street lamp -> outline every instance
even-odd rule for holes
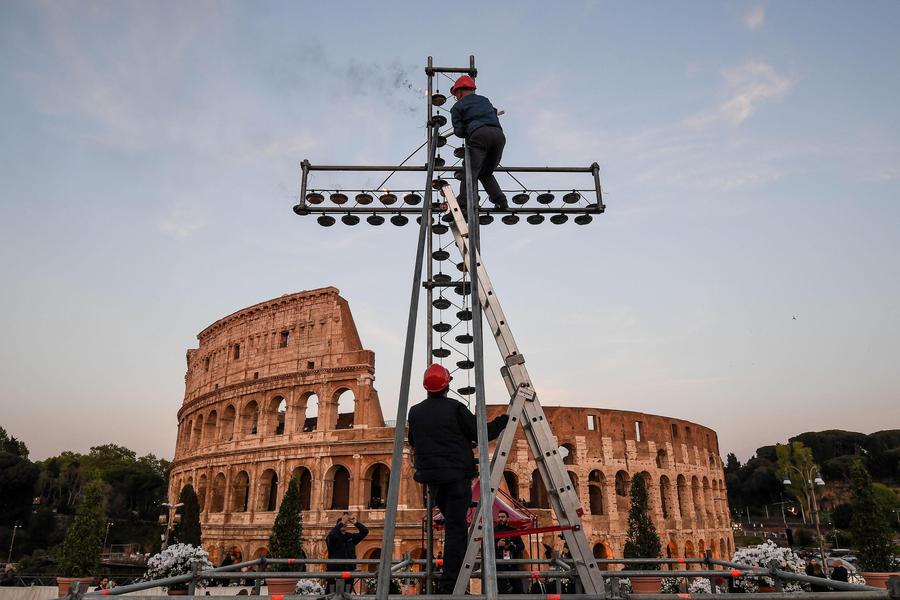
[[[176,519],[174,513],[178,508],[182,507],[184,503],[171,504],[171,503],[164,502],[160,505],[167,509],[166,517],[160,517],[160,522],[165,518],[165,526],[166,524],[165,532],[162,537],[162,542],[161,549],[164,550],[167,548],[170,534]]]
[[[106,525],[105,535],[104,537],[103,544],[101,548],[101,552],[102,554],[105,550],[107,543],[109,531],[110,529],[114,524],[113,522],[108,521]]]
[[[11,558],[16,534],[16,530],[22,527],[19,521],[16,521],[14,524],[10,544],[7,563],[11,563]]]
[[[807,499],[807,502],[813,512],[814,520],[822,564],[823,571],[825,578],[829,578],[829,572],[824,549],[824,544],[820,529],[820,525],[819,510],[815,490],[816,485],[820,487],[825,485],[824,481],[818,473],[818,467],[813,463],[806,472],[795,466],[788,464],[787,468],[792,470],[800,476],[802,483],[802,490]],[[783,482],[784,486],[790,486],[792,482],[788,475],[785,475]]]

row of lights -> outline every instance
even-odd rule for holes
[[[352,214],[340,216],[340,220],[344,225],[353,226],[359,224],[361,220],[359,216]],[[317,219],[318,224],[324,227],[330,227],[336,224],[337,219],[330,215],[320,215]],[[409,223],[409,218],[401,213],[390,217],[391,224],[399,227]],[[380,215],[374,214],[366,217],[366,221],[369,225],[378,226],[383,225],[387,219]],[[549,221],[554,224],[559,225],[567,223],[570,215],[562,214],[555,214],[550,216]],[[530,224],[537,225],[544,223],[546,219],[543,214],[534,214],[526,217],[525,221]],[[573,222],[578,225],[586,225],[592,222],[593,218],[590,214],[582,214],[574,217]],[[521,219],[517,214],[504,215],[500,220],[503,224],[512,225],[519,223]],[[489,214],[479,215],[479,224],[488,225],[494,222],[494,217]]]
[[[362,191],[354,196],[356,204],[362,206],[367,206],[373,203],[375,199],[375,195]],[[385,206],[391,206],[397,203],[399,199],[399,195],[389,192],[384,192],[378,196],[378,200]],[[341,192],[330,193],[328,200],[334,204],[340,206],[347,204],[351,197]],[[319,192],[309,192],[305,198],[308,205],[321,205],[325,200],[325,195]],[[527,192],[521,192],[512,196],[511,200],[512,204],[519,206],[527,204],[531,198],[531,194]],[[578,203],[583,197],[578,191],[567,192],[562,197],[562,202],[569,205]],[[537,204],[548,205],[554,202],[556,198],[554,194],[549,192],[537,193],[536,198]],[[404,203],[410,205],[418,205],[422,200],[421,196],[410,191],[402,197]],[[462,179],[462,170],[456,172],[457,179]]]

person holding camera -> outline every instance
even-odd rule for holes
[[[328,571],[345,571],[352,572],[356,570],[356,547],[369,533],[368,528],[347,512],[344,512],[326,537],[326,545],[330,559],[352,559],[352,562],[328,565]],[[331,581],[328,588],[333,591],[335,582]],[[350,527],[355,527],[356,533],[350,532]],[[351,591],[355,581],[351,580],[350,585]]]

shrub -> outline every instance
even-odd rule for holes
[[[851,535],[858,558],[858,566],[861,571],[878,572],[894,571],[894,565],[892,560],[893,548],[891,532],[888,519],[882,504],[877,500],[871,477],[861,460],[857,458],[852,467],[852,498],[853,515],[851,519]]]
[[[629,510],[627,534],[623,554],[625,558],[658,558],[660,554],[660,539],[653,523],[649,516],[648,500],[645,480],[643,476],[637,474],[633,479],[631,489],[631,505]],[[629,564],[628,569],[653,570],[659,570],[659,563]]]
[[[188,544],[199,547],[201,544],[201,532],[199,500],[192,486],[189,484],[183,488],[178,501],[184,505],[178,509],[181,517],[180,522],[176,525],[173,532],[176,540],[181,543]]]
[[[302,514],[300,508],[300,498],[298,482],[296,478],[291,478],[288,487],[274,523],[272,532],[269,539],[269,558],[297,558],[303,556],[302,543]],[[304,571],[303,565],[271,565],[270,569],[276,571]]]
[[[59,571],[63,577],[92,577],[98,569],[106,518],[103,499],[102,484],[99,479],[93,479],[87,485],[73,521],[67,532],[59,558]]]

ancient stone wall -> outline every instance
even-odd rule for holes
[[[226,548],[238,550],[244,559],[264,554],[276,513],[290,477],[298,477],[302,496],[305,551],[310,556],[325,556],[324,537],[344,510],[352,511],[372,532],[358,549],[358,556],[379,557],[394,429],[385,425],[374,382],[374,353],[363,349],[347,303],[333,287],[282,296],[247,308],[213,323],[198,335],[199,347],[188,351],[185,400],[178,414],[179,430],[168,495],[173,503],[184,486],[192,483],[200,498],[204,545],[218,564]],[[569,454],[565,459],[585,511],[584,526],[597,556],[622,556],[631,477],[647,477],[655,521],[666,546],[663,555],[696,557],[708,548],[721,557],[734,551],[716,432],[687,421],[633,412],[585,408],[545,407],[558,442]],[[407,551],[421,557],[425,513],[422,487],[415,483],[407,455],[401,484],[395,556]],[[542,484],[534,476],[535,465],[520,431],[506,469],[503,488],[530,506],[544,525],[551,521]],[[530,555],[543,552],[542,543],[561,550],[559,539],[551,535],[531,540]],[[492,414],[506,409],[495,405]]]

